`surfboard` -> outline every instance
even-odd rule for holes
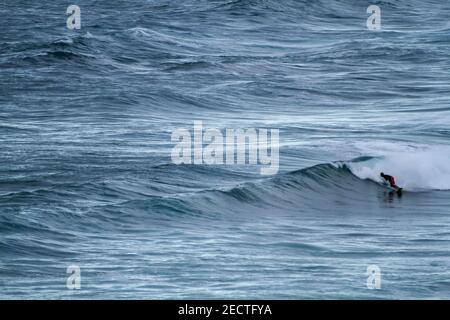
[[[388,184],[386,183],[382,183],[382,185],[393,192],[396,192],[398,195],[402,195],[402,191],[404,189],[399,187],[398,189],[392,187]]]
[[[398,195],[402,195],[402,192],[403,188],[400,188],[396,189],[389,186],[387,186],[388,189],[392,191],[397,193]]]

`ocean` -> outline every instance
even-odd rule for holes
[[[449,299],[450,285],[450,2],[438,0],[313,0],[214,0],[54,1],[1,0],[0,13],[0,299]],[[221,134],[231,130],[278,130],[278,144],[270,154],[279,158],[273,173],[261,175],[261,164],[174,162],[174,132],[192,133],[196,122]],[[403,190],[401,197],[380,183],[380,171],[392,175]],[[368,24],[372,4],[379,8],[379,18]],[[66,23],[74,13],[80,25]],[[66,9],[73,3],[80,12]]]

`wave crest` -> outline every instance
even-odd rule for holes
[[[362,179],[369,179],[375,181],[380,181],[379,177],[380,171],[394,176],[398,185],[402,186],[405,190],[412,191],[441,190],[450,190],[450,147],[431,148],[397,152],[391,152],[384,156],[371,158],[366,161],[353,161],[346,164],[353,174]]]

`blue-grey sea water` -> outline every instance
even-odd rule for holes
[[[445,299],[450,297],[450,2],[439,0],[220,0],[48,1],[0,0],[0,299],[23,299],[206,299]],[[194,121],[202,120],[204,128],[279,128],[279,171],[274,175],[261,175],[258,166],[178,164],[172,162],[172,132],[181,128],[192,130]],[[404,190],[401,198],[377,182],[380,170],[392,175]],[[66,9],[71,3],[81,7],[81,29],[68,29]],[[381,8],[381,30],[370,31],[366,25],[369,4]],[[79,266],[81,273],[80,290],[67,288],[68,266]],[[380,289],[367,288],[367,267],[374,264],[379,268]]]

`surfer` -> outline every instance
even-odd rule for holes
[[[398,191],[402,189],[400,187],[396,185],[394,177],[390,175],[387,175],[382,172],[381,171],[380,176],[384,179],[389,183],[391,187]]]

